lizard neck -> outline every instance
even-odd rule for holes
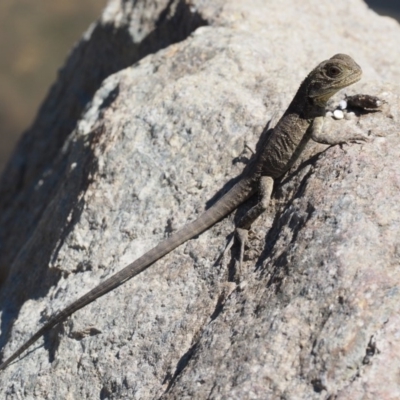
[[[308,96],[308,88],[309,84],[306,80],[300,87],[284,115],[297,114],[301,119],[311,120],[318,117],[325,116],[327,101],[316,103],[314,99]]]

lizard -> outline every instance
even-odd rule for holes
[[[367,137],[359,134],[334,136],[324,133],[322,129],[327,102],[337,91],[354,83],[361,79],[362,69],[349,55],[337,54],[322,62],[307,75],[281,118],[263,142],[245,168],[237,183],[213,205],[193,221],[188,223],[140,257],[49,318],[41,328],[0,365],[0,370],[4,370],[9,364],[17,358],[43,335],[78,310],[126,282],[146,269],[155,262],[188,240],[193,238],[208,229],[235,210],[241,204],[258,192],[259,200],[242,218],[236,225],[236,236],[240,242],[239,269],[241,268],[248,231],[255,219],[268,208],[275,180],[283,176],[293,165],[310,139],[323,144],[334,145],[367,140]]]

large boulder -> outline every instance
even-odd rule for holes
[[[234,279],[237,245],[227,257],[221,257],[237,220],[256,200],[245,203],[236,213],[167,255],[139,276],[74,314],[0,374],[0,397],[8,399],[119,399],[184,398],[259,399],[399,399],[400,335],[400,142],[399,129],[400,27],[394,20],[377,16],[360,0],[319,1],[203,0],[110,0],[100,20],[91,27],[71,53],[31,129],[23,137],[3,175],[0,188],[1,345],[4,359],[23,343],[52,315],[148,250],[186,222],[196,217],[230,187],[249,159],[267,122],[283,113],[305,75],[321,61],[338,53],[350,54],[364,70],[363,80],[334,96],[331,107],[347,94],[368,93],[386,102],[379,113],[359,113],[348,119],[327,121],[326,129],[363,132],[371,142],[331,147],[311,144],[288,174],[276,184],[270,208],[253,226],[239,285]]]

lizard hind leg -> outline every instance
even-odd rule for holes
[[[248,238],[248,232],[252,224],[267,208],[269,204],[273,188],[274,181],[272,177],[266,176],[261,176],[259,183],[259,192],[260,198],[257,204],[253,207],[242,217],[237,226],[236,231],[236,236],[240,243],[240,253],[238,265],[236,269],[236,279],[238,280],[242,274],[242,268],[245,246],[247,242]]]

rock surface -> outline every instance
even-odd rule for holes
[[[101,18],[75,47],[30,131],[23,137],[0,183],[0,264],[2,276],[0,345],[7,356],[27,339],[51,315],[151,248],[170,232],[196,216],[232,185],[232,179],[239,175],[267,122],[285,109],[304,76],[321,61],[339,52],[349,54],[364,68],[363,80],[345,90],[346,94],[369,93],[387,101],[381,112],[356,115],[349,119],[327,121],[326,129],[359,130],[373,138],[370,143],[328,148],[313,144],[276,188],[270,209],[254,224],[241,284],[237,287],[231,280],[236,249],[227,266],[219,259],[234,228],[235,217],[228,217],[205,233],[181,246],[131,281],[76,313],[0,374],[0,397],[7,399],[153,399],[229,399],[398,399],[400,395],[399,372],[400,296],[400,148],[399,55],[400,27],[395,21],[375,15],[360,0],[331,2],[283,0],[279,2],[255,0],[129,1],[111,0]],[[239,209],[238,216],[251,206],[251,201]],[[343,92],[332,101],[337,104]]]

